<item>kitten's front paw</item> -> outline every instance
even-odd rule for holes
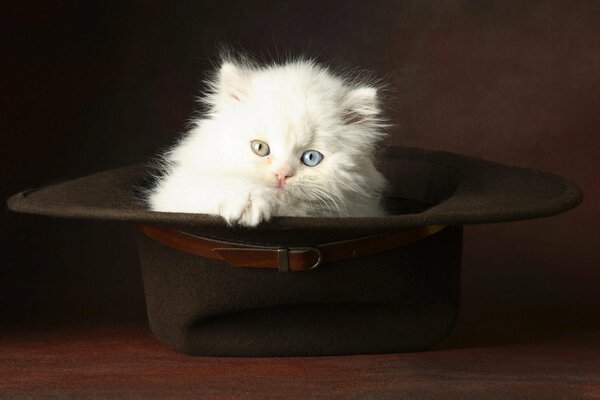
[[[264,221],[269,220],[276,210],[276,204],[275,199],[266,192],[253,192],[242,196],[236,199],[231,199],[224,202],[219,209],[219,214],[231,225],[237,224],[245,226],[255,226]]]

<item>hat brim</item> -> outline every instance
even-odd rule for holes
[[[252,230],[256,232],[324,229],[350,234],[368,233],[416,226],[442,224],[453,225],[492,223],[550,216],[574,207],[582,201],[582,193],[578,187],[564,178],[536,170],[508,166],[446,152],[394,147],[386,150],[381,158],[380,167],[392,185],[389,197],[415,200],[429,205],[424,211],[395,213],[384,217],[370,218],[346,218],[276,217]],[[138,197],[135,190],[151,172],[148,166],[140,164],[102,172],[42,188],[18,193],[8,200],[9,209],[18,212],[57,217],[173,225],[218,232],[248,229],[227,227],[222,217],[203,214],[154,212],[149,210]]]

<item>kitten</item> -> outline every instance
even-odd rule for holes
[[[202,100],[209,106],[206,115],[194,121],[192,130],[165,155],[164,175],[150,192],[147,200],[151,209],[156,211],[219,214],[230,224],[254,226],[275,216],[331,216],[360,217],[385,215],[381,204],[381,194],[386,185],[386,180],[374,165],[375,148],[385,136],[375,87],[350,83],[311,61],[301,60],[284,64],[261,67],[246,62],[224,61],[215,77],[209,84],[210,90]]]

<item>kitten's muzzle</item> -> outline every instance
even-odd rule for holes
[[[287,179],[294,175],[285,175],[275,174],[277,178],[277,186],[281,189],[284,185]]]
[[[285,183],[287,179],[291,178],[294,174],[294,173],[293,169],[288,166],[278,166],[273,173],[276,177],[277,183],[279,188],[282,188]]]

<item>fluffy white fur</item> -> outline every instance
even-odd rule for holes
[[[384,136],[376,88],[370,85],[352,83],[335,76],[327,69],[309,61],[296,61],[285,64],[260,67],[242,62],[224,61],[210,85],[210,92],[202,99],[208,106],[208,113],[195,121],[190,132],[164,156],[164,173],[148,196],[149,207],[156,211],[219,214],[230,224],[254,226],[274,216],[378,216],[385,214],[379,202],[387,181],[374,167],[374,149]],[[324,156],[320,164],[310,168],[301,162],[301,155],[307,150],[317,150]],[[252,140],[263,140],[270,148],[270,155],[259,157],[251,148]],[[283,172],[288,177],[280,188],[277,176]]]

